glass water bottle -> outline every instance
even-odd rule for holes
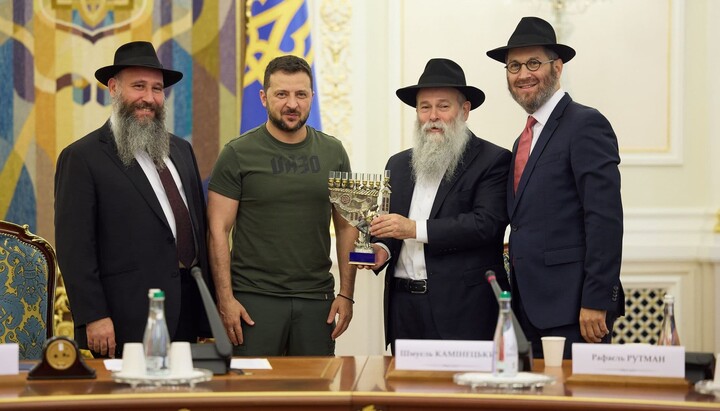
[[[158,289],[150,289],[148,294],[149,298],[149,310],[146,328],[144,333],[143,342],[147,374],[155,376],[169,374],[169,353],[171,344],[164,311],[164,302],[165,298],[163,290]]]
[[[669,294],[665,294],[663,301],[664,303],[664,315],[657,345],[666,345],[677,346],[681,345],[676,324],[674,313],[674,297]]]
[[[502,291],[499,300],[499,316],[494,336],[494,353],[493,372],[494,376],[513,377],[518,374],[518,363],[519,365],[517,339],[512,320],[511,307],[511,297],[510,293],[506,291]]]

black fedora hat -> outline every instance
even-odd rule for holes
[[[485,96],[481,90],[475,87],[467,85],[464,73],[462,69],[458,64],[451,60],[442,58],[436,58],[429,60],[419,80],[417,85],[401,88],[396,91],[396,95],[406,104],[415,108],[417,103],[416,96],[419,90],[425,88],[433,88],[450,87],[458,90],[465,95],[467,99],[471,104],[471,110],[477,108],[483,103]]]
[[[569,46],[557,43],[555,31],[551,25],[546,21],[537,17],[524,17],[518,24],[515,30],[508,41],[507,46],[500,47],[489,51],[486,53],[489,57],[502,63],[506,63],[506,57],[509,49],[532,46],[544,46],[553,50],[557,53],[564,63],[570,61],[576,54],[575,50]]]
[[[163,74],[163,82],[164,87],[170,86],[181,80],[183,76],[181,72],[165,69],[158,59],[155,49],[151,43],[143,41],[135,41],[120,46],[115,53],[113,65],[100,68],[95,72],[95,76],[98,81],[107,87],[108,80],[114,76],[121,70],[128,67],[145,67],[160,70]]]

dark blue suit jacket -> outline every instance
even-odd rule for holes
[[[198,333],[209,328],[198,292],[196,301],[181,301],[181,280],[174,236],[151,185],[139,164],[135,161],[127,168],[118,157],[113,135],[108,123],[65,148],[58,158],[55,179],[55,226],[57,257],[67,290],[75,327],[75,338],[81,348],[86,348],[85,324],[106,317],[112,317],[119,352],[124,342],[141,342],[148,313],[148,288],[159,288],[165,291],[165,313],[171,337],[181,321],[200,321]],[[188,203],[198,250],[197,257],[208,285],[212,287],[207,263],[206,236],[206,204],[197,165],[190,143],[176,136],[170,136],[170,157],[180,176]],[[181,305],[186,305],[194,318],[180,318]]]
[[[498,313],[498,304],[485,278],[487,269],[503,274],[503,237],[508,221],[505,207],[506,183],[511,155],[509,151],[472,135],[464,152],[462,161],[451,181],[442,180],[436,195],[427,224],[429,242],[424,248],[427,268],[429,297],[436,326],[443,339],[474,340],[492,340]],[[390,212],[408,216],[415,184],[411,164],[412,149],[391,156],[385,168],[391,171],[390,180],[392,187]],[[402,240],[372,239],[383,242],[389,249],[392,257],[388,263],[385,279],[385,310],[386,344],[394,340],[387,313],[393,296],[389,281],[393,279],[402,244]],[[502,288],[510,289],[506,275],[497,275]]]
[[[624,294],[619,277],[620,273],[623,226],[623,215],[620,191],[619,157],[617,139],[608,120],[596,110],[574,102],[566,93],[553,111],[530,156],[515,196],[512,189],[514,174],[512,166],[508,181],[507,206],[511,227],[510,239],[511,279],[515,292],[519,292],[529,319],[535,327],[542,329],[578,323],[580,307],[609,311],[621,316],[624,312]],[[517,153],[517,140],[512,152]]]

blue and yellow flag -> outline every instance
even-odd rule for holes
[[[259,92],[263,87],[262,83],[265,69],[269,62],[276,57],[289,54],[304,58],[311,66],[314,74],[314,54],[311,45],[310,24],[305,0],[253,0],[247,14],[247,38],[245,56],[245,68],[242,80],[243,93],[240,132],[242,133],[258,126],[267,120],[266,110],[260,102]],[[307,124],[317,129],[321,128],[316,85],[313,81],[314,94],[312,107]]]

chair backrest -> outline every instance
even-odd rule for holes
[[[0,343],[15,343],[19,345],[20,359],[40,359],[45,341],[53,335],[53,310],[57,269],[55,252],[52,246],[42,238],[29,232],[29,225],[20,226],[10,222],[0,220],[0,288],[0,339]]]
[[[510,278],[510,274],[511,268],[510,264],[509,251],[509,245],[506,241],[506,243],[504,243],[503,252],[503,262],[505,270],[505,273],[508,277],[508,281]]]

